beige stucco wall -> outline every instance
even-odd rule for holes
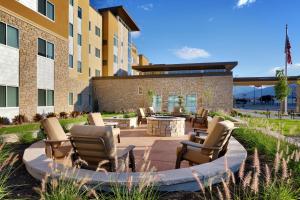
[[[162,110],[167,110],[168,103],[167,103],[169,95],[180,95],[185,96],[191,94],[197,94],[197,107],[203,106],[211,110],[223,110],[228,111],[232,109],[232,90],[233,84],[231,75],[226,76],[209,76],[187,77],[165,77],[161,78],[155,77],[151,77],[147,78],[143,77],[138,78],[137,76],[122,78],[94,78],[92,82],[94,97],[94,101],[98,101],[99,109],[101,111],[117,112],[123,110],[129,110],[148,106],[147,99],[147,91],[151,90],[155,92],[156,95],[162,95]],[[139,86],[142,90],[144,94],[138,94]]]

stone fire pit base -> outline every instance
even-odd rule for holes
[[[161,116],[157,117],[148,117],[147,120],[147,134],[154,136],[173,137],[179,136],[183,136],[185,133],[185,118],[178,117],[164,116]]]

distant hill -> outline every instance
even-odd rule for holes
[[[254,88],[249,86],[235,86],[233,92],[234,97],[237,98],[253,98],[254,94]],[[262,95],[271,95],[275,96],[274,87],[275,86],[270,86],[262,89]],[[295,97],[296,95],[296,86],[295,84],[291,84],[289,87],[291,88],[291,91],[289,97]],[[259,98],[261,95],[261,88],[256,88],[255,90],[255,94],[256,98]]]

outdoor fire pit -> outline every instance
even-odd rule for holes
[[[169,116],[154,116],[152,117],[148,117],[147,120],[147,134],[154,136],[164,136],[168,137],[183,136],[185,133],[185,118]]]

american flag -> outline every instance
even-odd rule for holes
[[[291,48],[291,46],[288,35],[286,35],[285,50],[286,57],[286,61],[288,64],[292,64]]]

